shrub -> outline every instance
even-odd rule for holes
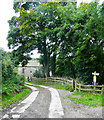
[[[33,74],[33,77],[42,78],[46,77],[45,76],[44,72],[40,70],[36,70]]]
[[[72,86],[67,84],[63,87],[65,87],[65,90],[69,90],[71,93],[73,91]]]
[[[25,80],[26,80],[24,75],[21,75],[20,78],[20,85],[24,86],[24,84]]]
[[[13,61],[11,60],[12,58],[11,59],[10,53],[7,53],[1,49],[0,50],[0,59],[2,62],[2,93],[3,95],[7,95],[7,96],[11,94],[15,94],[17,92],[22,91],[20,90],[24,87],[25,77],[23,76],[18,75],[18,73],[17,69],[14,65]]]

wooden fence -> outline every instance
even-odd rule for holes
[[[83,85],[79,83],[76,81],[75,82],[75,92],[77,90],[81,91],[85,91],[96,92],[101,92],[101,94],[104,94],[104,85]]]
[[[65,84],[69,84],[73,87],[71,88],[74,89],[74,80],[72,79],[70,80],[66,78],[54,77],[50,77],[49,76],[48,81],[57,82],[61,82],[64,86]]]
[[[38,78],[32,77],[33,80],[37,82],[41,81],[44,82],[48,83],[47,82],[49,83],[50,82],[54,82],[57,83],[55,84],[60,83],[64,85],[68,84],[69,85],[70,84],[73,90],[74,88],[74,83],[73,79],[70,80],[66,78],[58,77],[48,77],[47,79],[43,78]]]
[[[79,83],[75,80],[74,81],[71,77],[70,81],[68,78],[56,77],[48,77],[46,81],[46,79],[40,79],[39,82],[41,80],[45,82],[55,82],[57,84],[58,83],[62,83],[63,85],[68,84],[69,85],[70,84],[72,88],[72,89],[76,91],[76,90],[83,91],[96,92],[101,92],[101,94],[104,94],[104,85],[86,85]]]

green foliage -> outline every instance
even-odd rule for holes
[[[8,46],[11,48],[15,49],[13,52],[14,55],[17,56],[16,63],[22,62],[22,65],[25,65],[30,58],[29,53],[33,50],[37,48],[40,54],[41,52],[42,56],[41,62],[43,63],[46,78],[47,77],[49,76],[49,71],[51,70],[53,74],[53,75],[62,76],[69,76],[74,78],[78,78],[81,81],[92,83],[92,72],[96,71],[100,73],[100,74],[97,81],[99,84],[104,84],[103,77],[104,79],[104,33],[103,35],[104,27],[104,4],[100,5],[96,2],[86,3],[82,4],[77,8],[75,4],[70,2],[65,4],[56,2],[51,3],[53,2],[42,3],[35,7],[35,3],[30,9],[31,4],[26,2],[21,8],[19,3],[15,3],[14,7],[15,9],[19,8],[18,12],[20,12],[20,16],[18,17],[14,16],[11,20],[9,20],[10,31],[8,33]],[[10,72],[12,72],[11,69]],[[4,67],[5,69],[5,64]]]
[[[61,77],[64,76],[69,76],[73,78],[75,78],[75,71],[76,73],[74,66],[74,65],[71,60],[72,58],[73,57],[69,57],[65,58],[67,57],[62,54],[64,53],[60,53],[59,57],[56,59],[56,75],[61,76]],[[61,52],[62,52],[62,51],[61,50]]]
[[[18,12],[21,7],[25,9],[25,10],[29,10],[30,7],[32,7],[32,8],[40,4],[38,3],[40,2],[14,2],[13,6],[13,10],[14,8],[15,12]]]
[[[54,30],[55,28],[59,26],[61,21],[59,19],[61,18],[56,19],[59,15],[59,9],[60,5],[56,2],[52,3],[52,2],[43,3],[33,8],[31,8],[27,11],[26,6],[24,7],[22,7],[19,9],[20,15],[19,17],[12,17],[11,21],[10,19],[9,22],[10,30],[8,33],[8,38],[7,36],[8,42],[8,46],[11,48],[15,48],[17,49],[12,52],[17,56],[17,63],[22,62],[22,65],[25,65],[27,62],[30,56],[29,55],[30,52],[36,48],[38,48],[39,52],[44,55],[43,60],[44,60],[44,64],[45,72],[46,77],[49,76],[49,69],[50,55],[56,50],[59,43],[58,44],[58,39]],[[17,5],[18,8],[19,3],[15,3],[15,10]],[[25,5],[28,4],[27,2]],[[19,46],[18,48],[16,47]],[[55,44],[52,44],[53,43]]]
[[[103,100],[104,98],[104,96],[100,94],[98,94],[92,93],[94,94],[90,93],[85,93],[77,91],[75,92],[71,95],[67,95],[66,97],[67,97],[73,101],[74,101],[75,104],[80,103],[90,106],[96,107],[97,106],[104,106]],[[79,96],[81,97],[77,97],[77,95]],[[75,96],[74,97],[74,95],[75,95]]]
[[[38,70],[37,70],[33,73],[33,77],[41,78],[45,78],[45,74],[42,68]]]
[[[2,100],[2,107],[3,111],[8,109],[9,108],[13,107],[14,104],[20,102],[18,101],[23,100],[23,98],[27,96],[30,92],[30,90],[25,87],[23,88],[25,89],[21,89],[23,90],[19,93],[15,95],[11,94],[7,95],[3,95]]]
[[[73,63],[75,66],[76,71],[77,71],[76,75],[81,81],[85,81],[91,83],[92,81],[92,72],[95,71],[99,72],[100,74],[99,79],[96,81],[100,84],[104,83],[103,82],[102,77],[103,79],[104,71],[104,65],[102,60],[104,59],[104,54],[103,45],[102,45],[104,41],[103,40],[103,36],[102,38],[100,37],[102,33],[98,32],[100,31],[99,28],[102,29],[102,24],[101,26],[97,24],[100,22],[99,16],[100,18],[101,16],[102,15],[98,13],[99,9],[101,9],[101,5],[100,7],[97,3],[92,3],[88,4],[85,4],[77,10],[76,18],[79,16],[79,19],[76,19],[76,20],[77,25],[81,25],[79,26],[77,26],[78,34],[75,33],[76,40],[75,38],[76,43],[74,47],[77,50],[73,52],[74,59],[73,57]],[[78,45],[76,44],[81,43]],[[97,27],[98,25],[99,27]]]
[[[70,16],[65,15],[65,16],[67,20],[65,21],[64,17],[62,20],[63,22],[61,27],[57,35],[63,37],[63,40],[59,50],[59,55],[56,62],[57,62],[56,66],[57,75],[65,76],[68,75],[72,77],[77,78],[81,81],[87,82],[88,83],[92,83],[92,72],[96,71],[100,73],[100,77],[99,75],[97,81],[99,84],[103,84],[104,82],[103,80],[104,76],[104,60],[103,62],[104,56],[104,45],[103,47],[104,41],[103,39],[104,37],[101,31],[104,29],[104,25],[102,20],[104,19],[104,16],[101,11],[104,11],[103,6],[104,8],[104,5],[98,5],[97,3],[91,2],[92,3],[83,4],[78,8],[76,8],[72,5],[68,4],[62,9],[65,9],[64,13],[69,15]],[[67,11],[66,6],[71,9],[67,14]],[[70,11],[72,10],[73,8],[73,11]]]
[[[7,95],[8,97],[8,95],[17,93],[24,87],[25,77],[23,76],[18,75],[18,73],[17,69],[14,65],[14,63],[11,59],[10,53],[5,52],[3,49],[0,49],[0,59],[2,59],[2,93],[3,95]]]

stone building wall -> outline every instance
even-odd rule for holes
[[[22,67],[21,63],[18,67],[18,73],[21,75],[25,75],[25,77],[29,77],[27,76],[32,77],[33,73],[37,70],[42,66],[37,60],[30,60],[28,64],[24,67]]]

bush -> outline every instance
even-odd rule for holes
[[[2,89],[2,94],[4,95],[8,95],[12,94],[19,93],[19,90],[20,92],[22,88],[23,90],[25,79],[25,78],[26,77],[17,75],[13,77],[12,75],[12,77],[7,79],[7,82],[6,80],[4,84],[3,82]]]
[[[41,78],[45,78],[45,76],[44,72],[40,70],[36,70],[33,74],[33,77]]]
[[[65,90],[69,90],[71,93],[73,91],[72,86],[67,84],[63,87],[65,87]]]
[[[24,86],[24,84],[25,80],[26,80],[24,75],[21,75],[20,78],[20,85]]]
[[[2,93],[3,95],[7,95],[7,96],[11,94],[15,94],[17,92],[22,91],[20,90],[24,87],[25,77],[23,76],[18,75],[18,73],[17,69],[14,65],[13,61],[11,60],[12,58],[11,59],[10,53],[7,53],[1,49],[0,50],[0,59],[2,62]]]

